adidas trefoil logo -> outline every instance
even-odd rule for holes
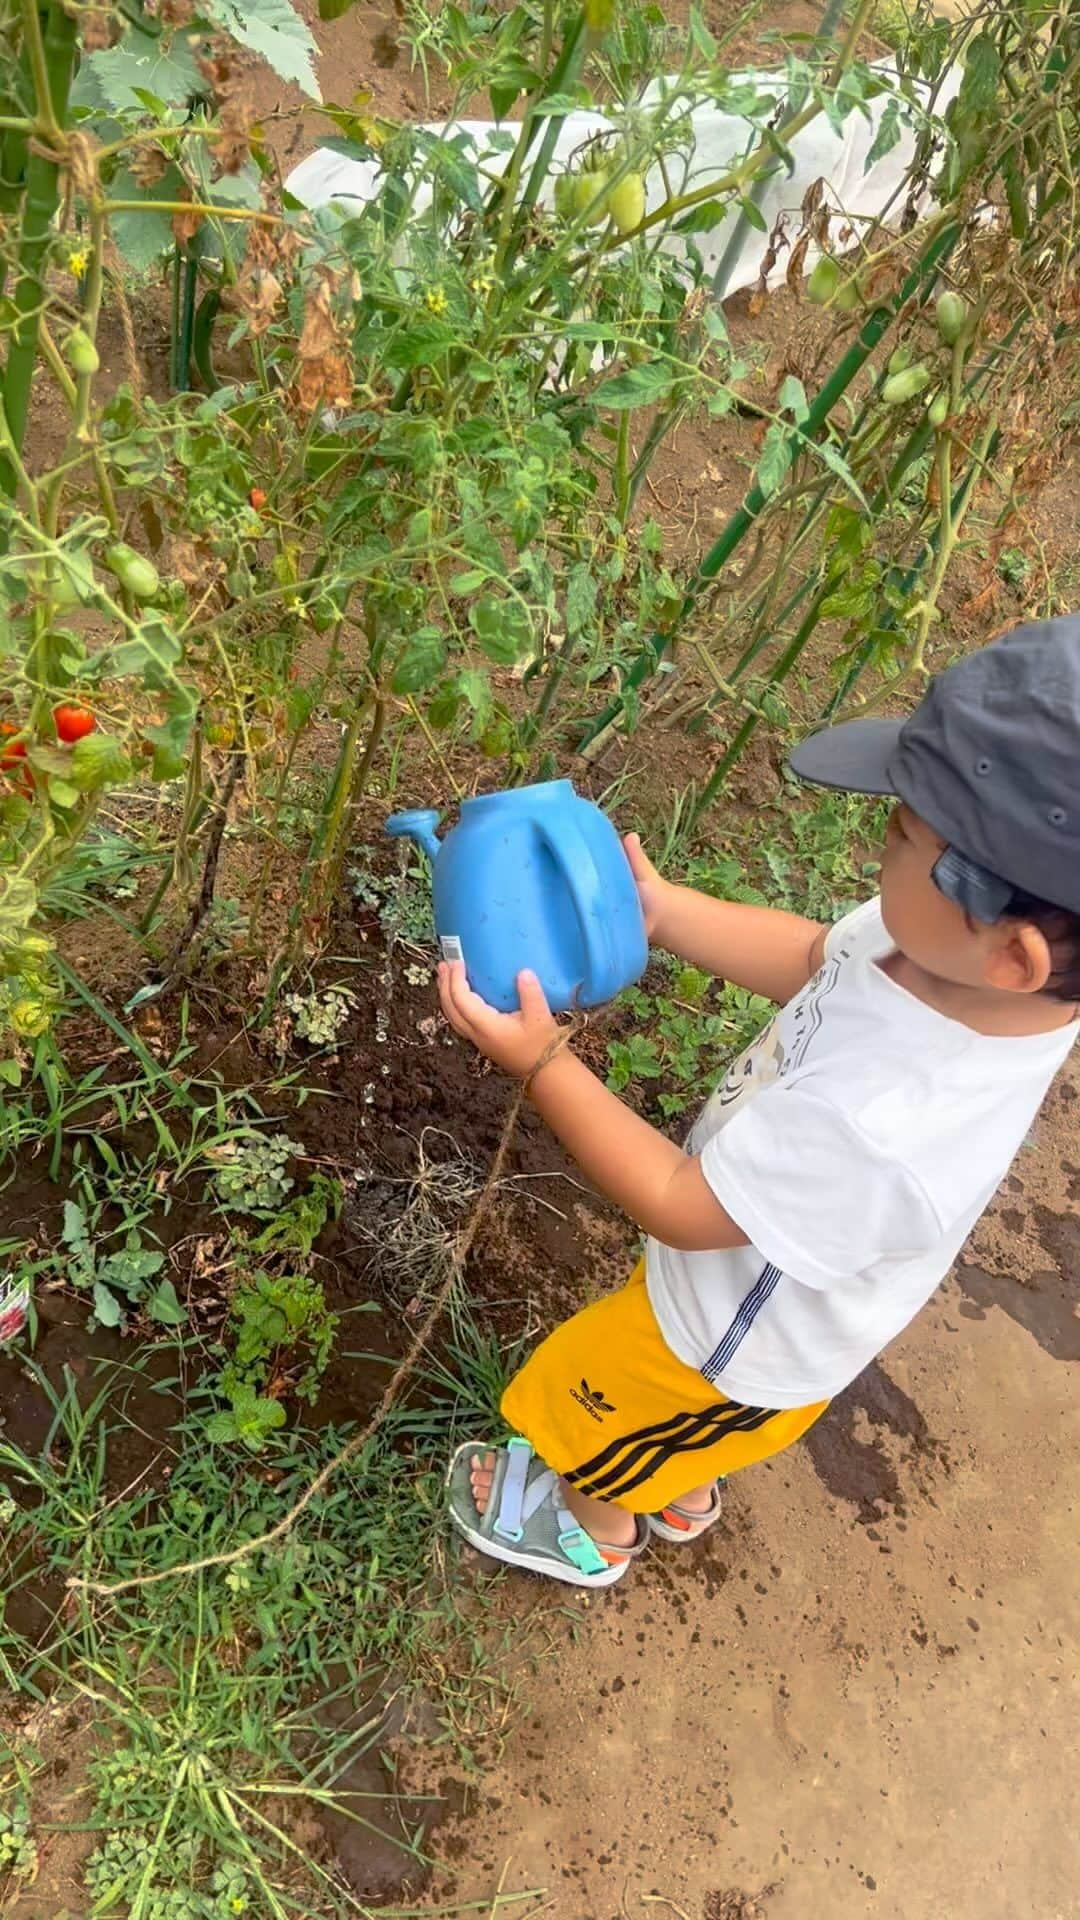
[[[602,1420],[604,1414],[616,1411],[615,1406],[605,1398],[602,1390],[591,1386],[583,1376],[580,1383],[580,1392],[575,1388],[570,1389],[571,1396],[580,1405],[598,1422]]]

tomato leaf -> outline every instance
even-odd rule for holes
[[[431,626],[419,629],[405,645],[396,663],[391,682],[393,693],[407,695],[425,691],[439,678],[446,666],[447,648],[443,635],[438,628]]]
[[[480,596],[470,611],[470,622],[482,651],[497,665],[510,666],[517,662],[532,640],[532,630],[527,610],[518,602],[502,599],[489,592]]]
[[[627,411],[657,402],[668,395],[677,377],[668,361],[654,361],[627,369],[602,383],[594,397],[597,404],[615,411]]]
[[[769,427],[764,439],[757,469],[756,482],[765,498],[771,497],[778,489],[792,463],[793,451],[791,430],[782,423],[776,422]]]
[[[747,224],[758,232],[768,233],[768,223],[759,208],[749,196],[741,196],[738,200],[740,211]]]

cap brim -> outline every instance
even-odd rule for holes
[[[874,795],[895,795],[895,788],[889,773],[903,723],[897,720],[868,718],[849,722],[819,732],[800,744],[789,756],[788,765],[798,778],[811,784],[831,789]]]

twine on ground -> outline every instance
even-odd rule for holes
[[[462,1274],[498,1182],[525,1099],[539,1072],[572,1040],[585,1022],[579,1015],[558,1029],[517,1089],[483,1187],[471,1215],[454,1244],[448,1260],[448,1270],[423,1321],[363,1429],[355,1435],[326,1463],[283,1517],[266,1532],[231,1549],[178,1564],[155,1572],[109,1583],[91,1580],[83,1576],[69,1576],[66,1588],[105,1598],[235,1563],[271,1545],[287,1534],[335,1473],[353,1459],[373,1438],[410,1378],[443,1313],[455,1283]]]

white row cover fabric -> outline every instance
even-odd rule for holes
[[[801,206],[808,190],[820,180],[830,209],[859,223],[880,215],[897,220],[904,205],[903,184],[915,152],[917,129],[911,107],[888,89],[861,108],[853,107],[837,132],[822,112],[790,141],[793,171],[778,168],[757,195],[766,231],[747,225],[737,259],[725,276],[724,294],[758,282],[769,239],[779,216],[786,216],[789,243],[799,231]],[[719,177],[754,146],[759,136],[750,119],[705,102],[677,115],[686,137],[678,152],[667,156],[668,179],[680,194]],[[379,161],[354,159],[321,147],[297,165],[286,181],[289,192],[309,209],[368,202],[378,194],[383,176]],[[455,144],[491,175],[505,170],[516,129],[509,123],[466,120],[425,124],[425,131]],[[540,204],[550,204],[554,174],[569,170],[589,137],[613,132],[612,121],[599,111],[574,111],[564,116]],[[711,278],[716,272],[738,217],[738,207],[730,207],[715,228],[692,236]],[[889,152],[868,165],[868,158],[890,100],[899,100],[899,139]],[[732,87],[751,86],[780,100],[784,91],[783,75],[758,72],[733,77]],[[654,164],[646,178],[647,207],[650,211],[662,204],[667,195],[659,166]],[[675,81],[657,81],[644,94],[640,107],[660,110]],[[430,206],[431,192],[417,159],[414,204],[417,218]],[[938,89],[933,111],[940,115],[960,84],[955,68]],[[769,285],[783,281],[787,257],[783,248],[767,277]],[[685,238],[671,233],[662,242],[670,253],[685,251]],[[876,67],[886,85],[897,78],[894,66],[884,61]],[[844,222],[835,220],[829,248],[844,250],[837,230]],[[804,262],[809,272],[818,254],[811,246]]]

